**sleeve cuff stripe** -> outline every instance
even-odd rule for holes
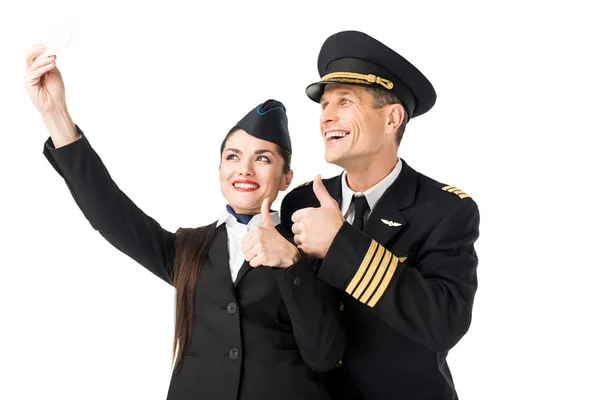
[[[363,303],[366,303],[371,296],[372,296],[376,289],[379,285],[384,274],[388,268],[390,260],[392,256],[391,251],[386,251],[385,256],[374,278],[367,289],[359,300]]]
[[[399,262],[399,258],[393,256],[391,264],[386,273],[379,287],[367,305],[371,307],[374,307],[380,299],[389,285],[393,277],[395,271]]]
[[[366,273],[361,281],[359,286],[352,294],[357,300],[363,293],[365,289],[370,283],[373,276],[379,265],[385,250],[383,246],[379,245],[377,252],[371,263],[370,263]]]
[[[347,287],[346,286],[346,291],[348,294],[352,294],[363,276],[366,270],[369,265],[375,251],[378,246],[377,242],[371,239],[371,243],[357,271],[354,275],[351,281]]]

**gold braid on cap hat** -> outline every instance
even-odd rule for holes
[[[345,82],[352,83],[370,84],[375,83],[380,85],[389,90],[393,88],[394,84],[389,80],[380,77],[373,74],[365,74],[346,72],[336,72],[325,75],[321,79],[321,81]]]

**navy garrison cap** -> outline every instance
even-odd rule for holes
[[[400,99],[407,111],[409,118],[418,116],[430,110],[436,102],[436,93],[431,83],[421,72],[408,61],[396,52],[377,40],[361,32],[355,31],[343,31],[330,36],[323,44],[318,57],[318,70],[322,80],[308,86],[305,92],[312,101],[319,102],[327,83],[336,83],[354,85],[363,85],[380,88],[390,91]]]
[[[269,99],[251,110],[247,115],[238,122],[237,126],[245,131],[249,134],[258,138],[277,144],[291,152],[291,142],[288,129],[288,121],[285,107],[280,101]]]

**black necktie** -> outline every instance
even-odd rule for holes
[[[365,212],[369,210],[369,206],[367,200],[365,196],[361,196],[353,195],[352,202],[355,207],[355,212],[354,219],[352,225],[362,231],[364,227],[364,218]]]

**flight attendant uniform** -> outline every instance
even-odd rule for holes
[[[345,334],[339,322],[339,305],[328,287],[316,278],[314,262],[304,255],[290,268],[252,267],[243,259],[239,245],[244,232],[263,221],[260,213],[246,223],[229,211],[214,222],[216,235],[201,269],[196,285],[194,304],[194,325],[191,343],[184,348],[181,366],[173,373],[168,394],[168,400],[224,399],[329,399],[328,394],[320,382],[321,373],[334,368],[341,358],[345,342]],[[71,144],[55,149],[50,138],[45,142],[44,155],[66,183],[75,201],[94,229],[114,246],[166,282],[172,284],[176,234],[166,230],[134,204],[118,187],[84,133],[77,127],[80,138]],[[261,133],[261,117],[270,116],[265,125],[270,129],[285,116],[285,109],[271,111],[260,106],[249,113],[256,121],[245,129],[249,133]],[[273,222],[279,227],[278,213],[272,213]],[[287,136],[287,119],[284,132]]]

